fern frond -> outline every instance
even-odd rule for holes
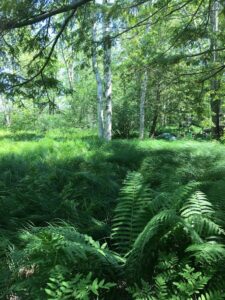
[[[162,276],[158,275],[155,279],[155,287],[156,291],[157,299],[166,300],[168,299],[168,289],[165,278]]]
[[[189,246],[185,251],[191,253],[192,257],[193,255],[197,261],[201,263],[207,263],[211,264],[213,263],[217,263],[221,260],[224,260],[225,258],[225,249],[224,245],[214,242],[204,242],[206,243],[198,244],[193,244]]]
[[[186,227],[188,223],[189,225],[189,231],[194,230],[197,234],[203,238],[203,237],[207,237],[219,235],[224,234],[224,232],[222,228],[212,220],[206,217],[193,216],[186,219],[185,220]]]
[[[135,240],[138,235],[142,230],[147,221],[143,218],[140,217],[144,211],[144,209],[149,201],[150,197],[149,192],[146,186],[144,185],[142,175],[136,172],[132,172],[127,175],[120,193],[119,202],[115,210],[115,216],[113,220],[112,232],[112,236],[115,245],[117,249],[120,253],[125,254],[131,249],[133,244]]]
[[[184,185],[179,186],[172,194],[173,200],[172,200],[174,205],[175,205],[177,209],[180,209],[183,205],[183,204],[186,200],[187,199],[193,194],[200,185],[200,183],[195,181],[192,181]]]
[[[217,225],[213,219],[214,215],[215,217],[215,212],[211,203],[207,199],[206,195],[199,191],[197,191],[192,195],[184,206],[181,210],[181,216],[183,217],[189,232],[194,231],[201,237],[207,237],[211,236],[224,234],[223,230],[218,224]]]
[[[221,291],[211,291],[207,292],[198,297],[198,300],[224,300],[225,298],[225,293]]]
[[[53,266],[59,264],[65,266],[72,263],[81,271],[86,268],[91,267],[91,264],[95,266],[97,271],[98,266],[101,270],[103,266],[116,270],[120,269],[121,265],[125,261],[120,257],[111,251],[110,251],[103,245],[101,246],[99,242],[94,241],[90,236],[84,235],[77,232],[74,227],[68,225],[66,226],[56,226],[50,225],[47,227],[33,227],[28,231],[26,230],[21,233],[20,238],[24,242],[24,247],[22,250],[11,253],[12,258],[19,268],[23,265],[31,264],[35,264],[44,268],[48,266]]]
[[[139,235],[136,240],[134,244],[134,249],[138,249],[141,253],[145,246],[151,239],[154,235],[158,233],[159,230],[162,230],[164,234],[169,231],[170,231],[173,226],[180,221],[180,219],[175,210],[171,209],[169,210],[164,210],[160,212],[148,222],[144,229]],[[158,241],[160,238],[160,236],[158,236]]]
[[[154,251],[158,248],[161,243],[163,238],[166,238],[166,235],[180,222],[180,217],[176,213],[176,211],[171,209],[172,210],[165,210],[159,213],[149,221],[143,230],[138,236],[131,251],[130,252],[126,262],[126,268],[129,270],[133,270],[133,276],[140,276],[141,268],[141,263],[147,255],[149,262],[152,258],[154,260],[153,256]],[[146,248],[147,250],[147,254],[143,255]],[[155,263],[152,261],[152,266]]]
[[[181,210],[181,216],[185,218],[186,218],[190,217],[194,215],[203,216],[210,216],[215,213],[214,212],[212,204],[208,201],[206,195],[203,193],[199,191],[196,191],[189,199],[189,200],[186,205],[185,204]]]
[[[155,193],[151,200],[151,201],[148,202],[146,209],[149,215],[150,216],[152,217],[164,209],[168,209],[172,206],[169,204],[171,204],[168,198],[168,193],[162,192],[158,193]]]

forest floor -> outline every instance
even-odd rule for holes
[[[157,180],[161,181],[160,185],[167,184],[173,180],[191,180],[204,181],[210,179],[217,185],[218,181],[222,181],[220,188],[225,190],[225,162],[225,147],[216,142],[173,141],[169,142],[154,140],[141,141],[137,140],[116,140],[108,144],[99,140],[93,132],[89,131],[74,130],[66,133],[52,131],[45,134],[40,134],[32,132],[11,133],[6,131],[0,131],[0,177],[1,193],[10,197],[10,201],[4,201],[1,205],[2,216],[5,221],[6,228],[10,228],[14,224],[18,229],[18,222],[21,226],[25,220],[33,222],[51,221],[57,218],[75,221],[68,216],[71,212],[60,209],[60,205],[67,205],[65,199],[69,201],[76,199],[82,207],[89,210],[97,219],[104,220],[109,215],[108,208],[114,207],[122,182],[128,171],[137,171],[145,168],[145,160],[152,160],[151,169],[155,187],[157,187]],[[100,205],[102,209],[98,210]]]
[[[120,189],[128,171],[138,171],[143,175],[144,179],[154,191],[165,193],[173,192],[180,186],[195,182],[207,196],[210,202],[225,205],[223,199],[225,192],[225,147],[217,142],[174,141],[170,142],[155,140],[115,140],[110,143],[100,141],[92,131],[71,130],[64,133],[57,131],[52,131],[42,134],[31,132],[25,132],[11,133],[7,131],[0,131],[0,214],[1,226],[0,231],[1,237],[0,254],[4,253],[8,242],[18,243],[16,232],[32,223],[35,226],[45,226],[50,223],[59,222],[67,222],[74,225],[80,232],[91,235],[94,239],[99,240],[109,238],[111,231],[111,224]]]
[[[148,178],[151,182],[152,187],[158,189],[169,186],[171,182],[179,182],[200,181],[209,195],[220,189],[219,195],[225,194],[225,147],[216,142],[174,141],[170,142],[155,140],[116,140],[110,143],[101,142],[92,131],[72,130],[65,133],[52,131],[42,134],[31,132],[25,132],[11,133],[7,131],[0,131],[0,173],[1,219],[6,229],[23,226],[24,222],[43,223],[59,219],[76,222],[77,213],[74,217],[70,206],[72,201],[77,200],[76,209],[86,210],[96,219],[103,221],[111,217],[109,209],[114,209],[119,190],[128,171],[146,172],[148,166]],[[206,184],[210,181],[210,187]]]

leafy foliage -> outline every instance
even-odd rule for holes
[[[56,269],[57,273],[52,276],[47,284],[48,288],[45,289],[45,292],[50,296],[49,300],[58,299],[81,299],[86,300],[90,299],[91,295],[99,296],[99,291],[104,290],[108,290],[115,285],[111,283],[105,283],[104,279],[100,281],[98,279],[92,280],[92,273],[90,273],[84,278],[81,274],[77,274],[73,280],[66,281],[62,274],[62,270]]]
[[[223,161],[223,146],[211,143],[146,141],[114,142],[107,144],[96,139],[91,134],[78,131],[60,135],[55,130],[42,135],[31,133],[14,134],[2,132],[0,159],[2,173],[0,174],[1,196],[0,291],[1,299],[6,299],[13,296],[28,299],[117,299],[164,299],[168,300],[193,299],[224,299],[224,263],[225,259],[224,242],[224,204],[221,196],[214,189],[223,183],[223,163],[218,169],[218,163]]]
[[[123,254],[126,254],[132,247],[136,239],[139,232],[143,229],[144,225],[144,220],[141,220],[140,215],[144,214],[144,209],[147,205],[149,195],[147,189],[143,184],[143,179],[140,173],[134,172],[128,174],[124,182],[124,186],[120,192],[119,202],[115,210],[116,215],[114,219],[113,218],[112,236],[115,241],[116,248]]]

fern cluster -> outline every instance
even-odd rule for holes
[[[115,211],[116,215],[114,219],[113,234],[112,236],[115,241],[115,246],[121,245],[119,249],[122,256],[126,259],[125,268],[128,274],[127,278],[128,282],[137,282],[141,278],[153,284],[152,291],[149,295],[156,295],[152,299],[191,299],[197,295],[202,299],[213,292],[223,295],[224,287],[220,287],[220,279],[218,275],[224,276],[220,267],[225,261],[225,251],[223,243],[224,237],[224,230],[217,222],[216,212],[204,193],[198,190],[199,184],[193,182],[169,194],[159,197],[157,192],[155,196],[158,202],[162,203],[155,205],[154,193],[147,187],[141,174],[135,172],[128,175],[121,192],[119,203]],[[160,273],[158,263],[161,259],[161,254],[165,249],[175,255],[175,263],[168,268],[168,273]],[[160,283],[165,286],[166,293],[158,295],[157,288]],[[185,272],[189,272],[193,282],[185,277]],[[182,276],[187,279],[185,284],[176,280],[182,280]],[[142,199],[139,199],[140,195],[140,191],[144,191]],[[127,240],[131,235],[131,231],[135,238]],[[173,298],[172,293],[180,296],[177,298]],[[169,264],[165,259],[164,265]],[[187,293],[191,286],[190,294]]]
[[[1,218],[0,235],[0,299],[23,299],[32,300],[71,299],[128,300],[132,299],[147,300],[216,300],[225,299],[224,273],[225,255],[224,219],[225,209],[223,197],[225,168],[223,162],[224,146],[202,143],[165,143],[161,142],[115,141],[110,144],[105,144],[89,136],[67,136],[56,137],[50,135],[38,141],[1,141],[0,158],[0,214]],[[11,148],[3,149],[10,144]]]

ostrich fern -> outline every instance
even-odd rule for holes
[[[133,245],[135,240],[144,227],[146,221],[140,217],[143,213],[150,199],[150,195],[149,191],[143,182],[143,178],[141,174],[137,172],[129,172],[125,180],[124,184],[120,192],[120,196],[118,200],[118,204],[115,210],[115,216],[113,220],[112,235],[113,240],[115,245],[117,249],[120,253],[125,254],[131,249]]]
[[[108,249],[105,245],[93,240],[90,236],[84,235],[76,231],[74,227],[65,224],[63,225],[51,225],[41,228],[32,227],[28,230],[24,230],[20,235],[20,239],[23,245],[22,249],[12,248],[9,254],[10,259],[11,279],[11,284],[10,291],[25,299],[31,299],[33,294],[38,299],[47,299],[43,291],[46,286],[52,273],[57,265],[65,273],[73,277],[78,273],[85,275],[94,270],[93,275],[105,278],[110,277],[116,279],[119,273],[123,259]],[[8,284],[8,282],[5,282],[5,291]]]
[[[195,259],[194,265],[202,264],[207,265],[225,258],[223,245],[218,242],[224,235],[223,229],[217,224],[216,213],[212,205],[208,200],[205,194],[196,190],[200,183],[192,182],[179,188],[172,193],[152,193],[145,183],[141,174],[135,172],[128,174],[121,192],[115,212],[112,236],[118,249],[126,258],[125,268],[128,274],[129,280],[139,280],[142,276],[145,280],[149,276],[154,276],[156,262],[160,251],[164,249],[170,249],[169,251],[181,252],[183,257],[182,260],[191,263],[193,256]]]

